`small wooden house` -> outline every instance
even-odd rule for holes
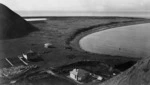
[[[26,59],[28,61],[33,61],[38,58],[39,58],[39,55],[35,52],[34,52],[31,50],[29,51],[25,54],[22,55],[24,59]]]
[[[34,52],[32,50],[28,51],[28,52],[23,54],[20,56],[17,57],[26,65],[28,65],[29,62],[34,62],[43,61],[43,60],[38,53]]]
[[[81,81],[85,79],[89,73],[89,72],[86,71],[82,69],[72,69],[74,70],[70,71],[70,77],[75,80],[77,81]]]

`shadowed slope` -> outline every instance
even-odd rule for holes
[[[34,27],[27,22],[17,14],[15,13],[7,7],[2,4],[0,4],[0,39],[10,39],[22,37],[30,33],[31,32],[38,30],[38,29]]]
[[[149,71],[150,67],[150,57],[149,57],[147,58],[146,58],[140,61],[133,66],[131,68],[117,76],[103,83],[97,84],[94,85],[150,85],[150,69]]]

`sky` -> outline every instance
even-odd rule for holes
[[[67,11],[67,12],[71,11],[75,11],[92,12],[109,12],[113,11],[122,12],[133,12],[131,11],[140,12],[150,12],[150,0],[0,0],[0,3],[2,3],[6,5],[13,10],[18,11]]]

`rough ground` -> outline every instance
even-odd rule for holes
[[[150,85],[150,57],[146,58],[140,61],[133,66],[131,68],[115,77],[107,81],[102,83],[92,84],[90,85]]]

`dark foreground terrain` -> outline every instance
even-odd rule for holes
[[[76,62],[83,61],[98,61],[113,67],[117,65],[125,63],[131,61],[137,61],[141,59],[142,58],[131,58],[127,56],[115,56],[99,54],[95,54],[87,52],[86,52],[79,47],[79,45],[78,41],[83,37],[90,33],[91,33],[121,26],[136,24],[145,23],[149,23],[150,21],[149,19],[140,18],[124,17],[44,17],[48,19],[45,21],[36,21],[28,22],[32,25],[38,30],[30,32],[23,36],[14,38],[0,40],[0,67],[3,68],[10,67],[10,65],[6,62],[5,58],[11,58],[15,66],[23,65],[17,60],[17,56],[29,50],[32,50],[36,52],[40,53],[44,61],[35,63],[31,63],[31,64],[38,65],[39,69],[38,70],[27,73],[23,77],[23,74],[14,85],[67,85],[74,85],[78,84],[74,81],[62,76],[56,75],[55,76],[47,73],[48,70],[52,68],[59,68],[57,67],[68,65]],[[11,79],[2,79],[1,85],[4,84],[8,84],[10,83]],[[44,48],[44,43],[51,43],[53,47],[49,48]],[[116,85],[119,83],[112,82],[114,83],[109,83],[109,81],[108,80],[106,84],[105,83],[105,81],[102,85]],[[94,83],[88,83],[86,84],[93,85],[101,85],[101,83],[102,82],[96,82]],[[136,79],[134,84],[129,84],[132,85],[136,85],[136,81],[139,81]],[[122,75],[126,75],[124,72],[123,74],[119,74],[119,76]],[[32,17],[25,17],[28,18],[34,18]],[[121,85],[127,85],[125,84],[118,84]],[[143,80],[147,82],[149,81],[145,80]],[[136,67],[135,65],[135,69],[137,69]],[[147,85],[149,84],[145,84],[143,85]],[[148,73],[149,71],[146,70]],[[116,78],[115,76],[113,79]],[[135,76],[138,77],[140,76]]]

